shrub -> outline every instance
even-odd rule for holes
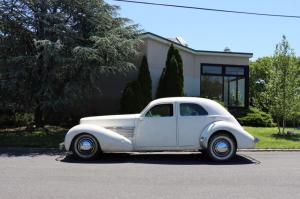
[[[250,109],[240,110],[242,109],[236,110],[238,109],[229,111],[236,117],[236,118],[240,123],[242,125],[246,126],[265,127],[274,127],[275,125],[274,123],[271,115],[256,108],[252,107],[248,108]]]
[[[140,67],[137,81],[139,82],[141,89],[143,100],[143,107],[145,107],[152,99],[152,82],[149,69],[148,66],[148,64],[146,56],[144,56],[142,60],[141,67]]]
[[[143,99],[141,89],[141,87],[138,81],[132,81],[127,84],[123,92],[123,94],[121,100],[121,113],[126,114],[134,113],[138,113],[144,108],[143,105]]]
[[[0,116],[0,120],[1,128],[5,127],[9,127],[26,126],[32,126],[34,122],[34,117],[32,113],[18,113],[14,114],[1,114]]]
[[[152,82],[147,60],[146,56],[144,56],[139,70],[138,76],[136,81],[134,81],[127,83],[122,95],[121,102],[121,108],[120,112],[124,114],[135,113],[139,113],[152,99]]]

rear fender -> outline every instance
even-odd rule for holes
[[[224,121],[218,121],[210,124],[205,128],[200,137],[200,142],[201,148],[202,148],[206,149],[208,146],[208,142],[210,137],[215,133],[221,131],[226,131],[232,134],[236,140],[237,144],[237,148],[247,149],[250,148],[254,148],[255,146],[255,138],[247,132],[240,126],[237,126],[237,125],[230,122]]]
[[[65,137],[65,141],[64,142],[66,150],[69,151],[73,140],[77,135],[85,133],[93,135],[98,141],[103,152],[129,152],[133,150],[133,146],[131,141],[125,137],[111,130],[96,125],[90,124],[82,124],[75,126],[69,130]]]

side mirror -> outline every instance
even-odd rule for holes
[[[142,121],[144,120],[144,117],[140,117],[139,120]]]

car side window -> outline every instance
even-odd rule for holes
[[[153,107],[146,113],[145,117],[172,117],[173,115],[173,104],[160,104],[162,105],[157,105]]]
[[[208,115],[208,112],[201,106],[197,104],[189,103],[181,103],[180,106],[180,115],[183,116],[199,116]]]

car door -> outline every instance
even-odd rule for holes
[[[136,148],[141,149],[143,148],[148,149],[158,149],[176,146],[177,120],[175,112],[175,103],[169,103],[163,104],[155,105],[148,110],[144,115],[142,115],[138,122],[135,135],[135,142]]]
[[[179,146],[194,146],[198,147],[199,145],[199,140],[201,132],[203,131],[206,126],[210,121],[208,117],[208,113],[200,104],[192,103],[178,103],[178,138]]]

